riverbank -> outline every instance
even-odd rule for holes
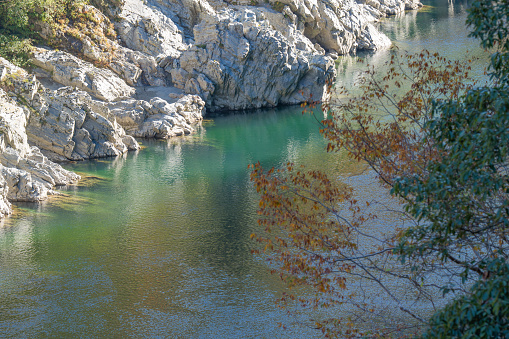
[[[134,138],[167,138],[190,134],[208,111],[249,109],[301,103],[309,99],[322,100],[326,94],[327,85],[334,81],[336,74],[333,60],[340,55],[363,50],[376,50],[390,46],[390,40],[372,25],[384,16],[402,13],[406,9],[419,9],[420,3],[414,0],[356,2],[352,0],[304,2],[293,0],[245,3],[197,0],[186,3],[132,0],[116,1],[104,3],[103,11],[84,2],[69,4],[65,15],[48,7],[39,10],[48,11],[46,20],[29,16],[29,28],[37,28],[43,45],[31,50],[31,68],[29,72],[0,57],[0,118],[3,124],[0,163],[0,217],[10,213],[10,201],[40,201],[52,194],[55,187],[74,183],[80,178],[54,163],[115,156],[140,147]],[[8,12],[10,3],[0,9]]]
[[[290,317],[274,305],[274,300],[286,291],[279,278],[268,273],[269,267],[262,258],[251,255],[250,251],[256,244],[249,240],[249,234],[260,231],[257,222],[258,196],[249,180],[247,165],[259,161],[268,168],[292,161],[344,177],[354,176],[363,170],[343,154],[324,154],[325,140],[319,135],[317,122],[311,115],[302,115],[300,106],[221,115],[199,125],[193,134],[166,140],[141,140],[144,151],[127,153],[122,156],[63,164],[64,168],[73,172],[103,178],[91,187],[63,187],[63,193],[76,197],[71,204],[60,206],[59,202],[15,203],[25,214],[18,218],[7,218],[10,227],[0,228],[0,260],[2,275],[0,287],[0,334],[4,337],[112,337],[143,338],[159,336],[201,338],[217,337],[226,338],[312,338],[321,336],[315,330],[300,326],[297,322],[307,319]],[[452,11],[447,0],[433,0],[425,2],[433,7],[433,12],[408,12],[405,16],[383,19],[380,29],[396,43],[413,53],[425,48],[461,58],[467,56],[454,54],[459,50],[476,52],[477,42],[468,39],[464,23],[466,1],[455,1]],[[364,57],[365,63],[356,63],[357,57],[344,57],[338,66],[341,77],[336,84],[352,85],[367,63],[381,66],[389,53],[382,51]],[[379,186],[359,175],[348,182],[364,194],[381,193]],[[387,216],[379,221],[389,228],[395,221]],[[277,328],[278,321],[290,325],[288,330]]]

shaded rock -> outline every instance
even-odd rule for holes
[[[420,8],[423,6],[421,2],[418,0],[405,0],[405,9],[408,10],[415,10]]]
[[[143,53],[138,51],[133,51],[129,49],[121,47],[117,52],[116,56],[109,67],[113,70],[130,85],[166,86],[167,82],[167,77],[162,67],[160,67],[155,57]]]
[[[8,215],[12,213],[11,206],[11,205],[7,198],[8,192],[8,185],[3,175],[0,175],[0,218],[1,218]],[[0,163],[0,172],[3,168],[3,167]]]
[[[34,181],[31,174],[25,171],[15,168],[10,168],[2,166],[1,173],[2,177],[5,178],[6,185],[8,186],[7,199],[10,201],[27,201],[32,202],[44,200],[48,197],[49,190],[40,182]]]
[[[360,40],[358,42],[358,48],[366,50],[375,50],[378,48],[375,46],[390,46],[391,42],[389,38],[383,34],[378,31],[372,24],[368,24],[365,29],[362,33]]]

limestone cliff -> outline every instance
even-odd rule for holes
[[[406,9],[416,9],[421,4],[415,0],[367,0],[360,3],[353,0],[299,0],[265,1],[249,0],[233,1],[211,0],[126,0],[120,13],[121,21],[116,24],[120,39],[127,48],[144,54],[156,61],[149,76],[142,70],[140,80],[149,83],[165,83],[169,86],[174,86],[189,94],[195,94],[204,98],[208,111],[245,109],[298,103],[311,99],[320,101],[326,93],[326,84],[335,78],[334,59],[339,55],[364,50],[376,50],[390,45],[389,39],[375,29],[372,23],[384,16],[401,13]],[[121,55],[125,50],[119,49]]]
[[[40,35],[50,46],[34,48],[32,62],[35,68],[28,72],[0,57],[0,216],[10,213],[10,201],[38,201],[46,198],[56,186],[75,183],[80,177],[52,161],[80,160],[120,155],[130,150],[138,150],[139,146],[134,137],[167,138],[193,133],[195,124],[201,121],[206,111],[247,109],[299,103],[309,100],[322,100],[327,93],[327,84],[335,79],[334,59],[343,54],[386,48],[391,42],[372,25],[380,18],[420,7],[418,0],[95,0],[101,10],[90,5],[76,4],[72,20],[51,24],[40,22],[36,24]]]

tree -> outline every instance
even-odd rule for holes
[[[260,164],[254,165],[251,177],[260,195],[260,222],[265,232],[252,236],[261,243],[274,269],[290,287],[305,285],[314,289],[309,297],[286,294],[280,300],[281,306],[332,310],[333,317],[319,316],[309,324],[329,335],[356,336],[361,333],[385,337],[396,331],[403,333],[419,332],[431,325],[430,331],[440,327],[445,337],[459,334],[451,331],[458,323],[443,324],[454,313],[463,328],[472,329],[472,321],[479,318],[461,315],[467,305],[483,305],[476,308],[482,315],[488,305],[507,305],[501,277],[506,275],[508,208],[507,163],[509,114],[507,87],[507,1],[473,3],[468,22],[474,27],[473,34],[487,48],[497,47],[491,65],[493,84],[489,87],[480,87],[468,81],[469,66],[446,60],[437,54],[423,52],[418,55],[393,56],[388,65],[388,74],[379,78],[373,68],[367,70],[360,85],[361,95],[343,103],[323,105],[330,117],[323,121],[322,133],[329,142],[328,151],[346,150],[352,158],[366,163],[377,175],[383,186],[407,206],[398,212],[406,225],[386,234],[370,226],[377,219],[371,203],[358,203],[351,189],[318,171],[310,171],[290,163],[284,168],[265,171]],[[430,310],[439,311],[430,324],[428,315],[410,306],[418,302],[429,305]],[[449,298],[460,296],[446,308],[442,293],[448,293]],[[480,300],[487,288],[498,291]],[[506,314],[501,311],[490,318],[492,322]],[[388,308],[392,311],[390,321],[386,323]],[[481,335],[489,333],[483,330],[470,332]],[[335,307],[346,307],[340,314]],[[378,292],[368,295],[367,288]],[[486,329],[488,321],[480,326]]]
[[[431,320],[424,338],[505,338],[509,336],[508,250],[509,240],[509,180],[508,173],[509,79],[509,44],[507,40],[508,32],[509,3],[505,1],[478,1],[472,5],[467,22],[473,29],[472,36],[480,39],[483,47],[494,51],[490,65],[492,86],[473,89],[459,100],[440,103],[437,108],[441,114],[430,125],[430,134],[440,148],[448,151],[448,157],[443,162],[430,165],[431,177],[426,181],[414,177],[402,179],[395,187],[396,194],[419,196],[408,207],[415,216],[429,221],[422,229],[409,229],[398,249],[404,258],[412,258],[426,252],[445,262],[452,261],[461,266],[461,278],[478,280],[466,293],[435,314]]]
[[[382,207],[371,202],[359,203],[351,188],[332,179],[320,171],[307,170],[293,164],[266,172],[257,163],[251,176],[261,197],[260,204],[260,223],[267,231],[261,235],[253,235],[271,254],[268,258],[291,288],[300,285],[312,286],[316,294],[308,298],[298,298],[293,294],[284,295],[279,304],[287,308],[296,301],[300,307],[317,309],[341,306],[347,309],[342,319],[330,318],[315,319],[311,325],[321,329],[327,336],[354,336],[362,332],[385,336],[395,331],[417,331],[426,321],[424,315],[412,309],[397,290],[404,286],[416,302],[424,299],[433,304],[435,284],[426,282],[431,276],[427,270],[412,270],[414,265],[399,261],[394,252],[403,230],[396,228],[387,234],[375,229],[376,215],[373,211]],[[339,94],[348,98],[346,102],[323,105],[330,115],[323,123],[322,133],[329,142],[327,152],[346,150],[352,158],[367,163],[377,174],[385,189],[390,189],[398,177],[415,175],[426,177],[428,163],[443,156],[436,148],[433,140],[427,137],[427,125],[433,115],[433,100],[441,98],[456,99],[472,86],[467,84],[469,65],[451,61],[426,51],[416,55],[399,55],[396,50],[387,65],[388,73],[380,78],[372,66],[365,72],[359,85],[360,95],[350,98],[344,89]],[[399,214],[403,221],[419,223],[401,210]],[[359,292],[367,289],[381,292],[362,295],[359,299]],[[388,298],[384,306],[374,301],[380,298]],[[387,311],[395,314],[391,320],[386,318]],[[376,322],[376,329],[363,325]]]

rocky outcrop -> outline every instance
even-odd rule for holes
[[[175,68],[168,68],[175,86],[185,90],[185,92],[202,96],[207,103],[207,108],[211,110],[231,110],[256,108],[281,104],[296,104],[312,98],[322,99],[326,83],[334,78],[334,64],[332,59],[317,52],[312,45],[304,45],[298,50],[297,45],[272,28],[262,10],[253,11],[245,9],[241,11],[225,11],[221,17],[210,16],[194,27],[195,45],[188,50],[183,52]]]
[[[48,160],[37,147],[31,147],[28,143],[28,139],[25,131],[30,111],[22,108],[0,87],[0,214],[4,215],[10,213],[10,201],[39,201],[45,199],[48,195],[53,193],[52,189],[58,185],[67,185],[77,181],[79,176],[64,169],[59,165]],[[5,79],[5,68],[2,68],[3,72]]]
[[[194,130],[192,125],[202,120],[202,112],[206,103],[199,96],[193,95],[186,95],[175,102],[170,104],[166,100],[156,97],[149,101],[133,99],[109,104],[111,114],[115,116],[117,122],[125,129],[127,133],[133,136],[143,138],[167,138],[190,134]]]
[[[338,55],[350,53],[359,50],[374,50],[387,47],[391,43],[386,39],[369,40],[370,35],[365,31],[374,29],[372,23],[386,14],[383,10],[379,10],[371,6],[361,5],[352,0],[317,0],[313,1],[295,0],[282,0],[280,1],[271,1],[272,7],[277,11],[282,13],[289,23],[295,25],[296,29],[301,31],[311,41],[327,51]],[[394,2],[404,3],[400,0],[394,0]]]
[[[126,84],[127,83],[110,70],[96,67],[90,63],[82,60],[66,52],[39,48],[34,52],[33,63],[39,67],[50,73],[53,80],[61,84],[78,88],[101,100],[108,101],[114,101],[129,97],[134,93],[134,89]]]
[[[111,121],[107,119],[109,112],[108,108],[102,103],[94,101],[87,93],[68,87],[64,87],[54,91],[43,90],[42,95],[32,102],[33,107],[42,108],[38,115],[33,115],[27,128],[27,133],[30,141],[42,149],[53,152],[69,160],[80,160],[113,156],[117,156],[131,150],[139,149],[137,142],[130,136],[126,135],[124,130],[113,120]]]
[[[117,124],[115,120],[108,120],[109,110],[105,103],[95,100],[87,93],[68,86],[52,90],[45,87],[32,75],[4,61],[0,60],[6,74],[5,77],[12,87],[12,92],[16,97],[19,105],[23,105],[29,114],[25,131],[29,142],[48,152],[53,159],[66,160],[79,160],[119,155],[131,150],[135,150],[139,148],[138,144],[131,136],[127,136],[121,126]]]
[[[120,39],[128,48],[149,56],[158,62],[143,74],[158,74],[149,81],[159,86],[163,82],[203,98],[208,110],[235,110],[300,103],[304,101],[324,99],[326,84],[334,78],[334,58],[338,55],[350,53],[360,50],[375,50],[390,46],[390,40],[371,24],[381,17],[400,13],[406,9],[417,8],[420,3],[416,0],[366,0],[359,3],[353,0],[296,0],[266,1],[176,0],[126,0],[121,14],[122,20],[116,24]]]
[[[42,150],[46,155],[55,160],[80,160],[113,156],[117,156],[131,150],[140,149],[134,137],[167,138],[191,133],[193,129],[192,125],[201,121],[205,103],[200,97],[191,95],[178,95],[172,92],[174,99],[169,97],[169,93],[165,93],[167,100],[154,95],[148,101],[132,98],[108,102],[92,98],[88,93],[69,86],[57,86],[53,89],[46,87],[32,75],[4,61],[4,72],[19,105],[23,105],[30,113],[26,130],[28,141]],[[39,74],[44,81],[44,73]]]

